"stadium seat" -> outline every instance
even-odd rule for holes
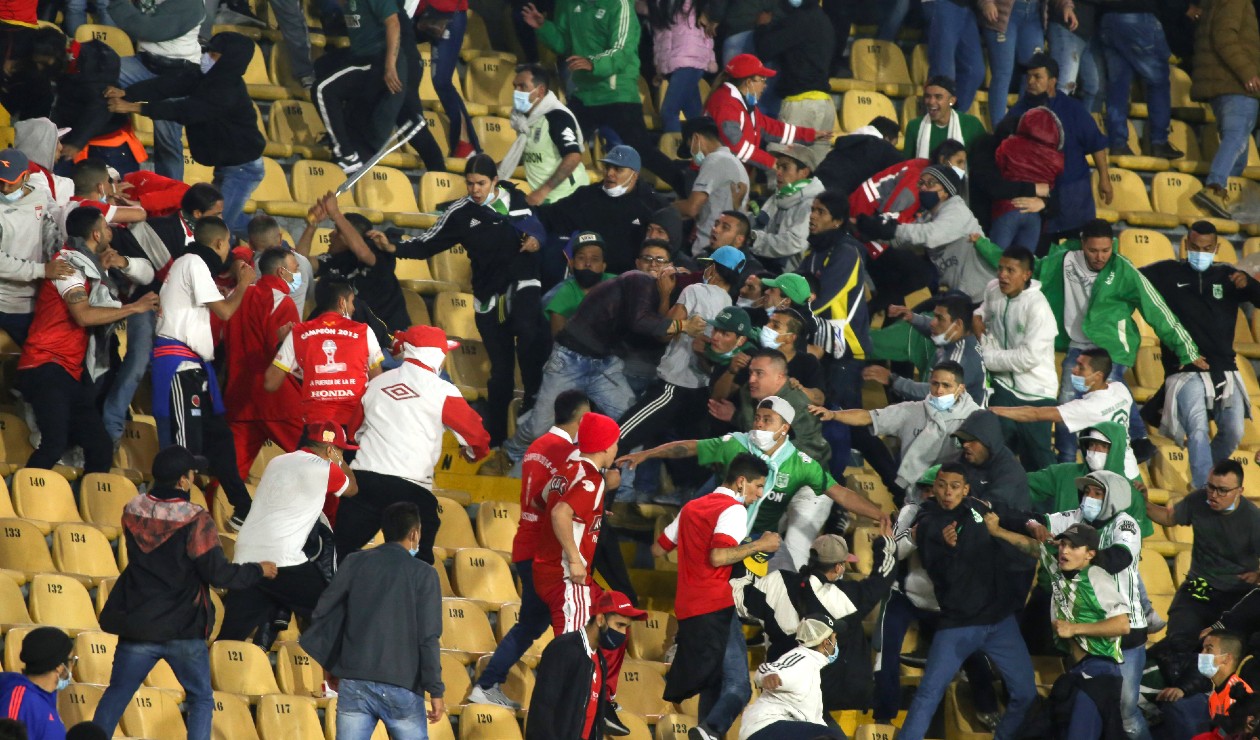
[[[495,116],[510,117],[513,107],[512,85],[515,75],[515,67],[514,62],[495,55],[478,56],[468,62],[464,80],[464,88],[469,100],[486,106]]]
[[[13,672],[21,672],[24,664],[20,659],[21,646],[26,635],[32,630],[38,627],[38,624],[25,626],[15,627],[9,631],[3,644],[4,656],[4,665],[7,670]]]
[[[1173,168],[1181,172],[1198,176],[1204,176],[1208,174],[1211,160],[1203,157],[1198,137],[1193,129],[1186,122],[1173,119],[1170,123],[1169,143],[1176,148],[1184,152],[1184,157],[1177,160],[1172,161]]]
[[[315,700],[308,697],[301,697],[272,694],[261,698],[258,702],[256,724],[260,740],[323,740],[324,734],[318,718]]]
[[[67,728],[83,722],[91,722],[94,716],[96,708],[106,687],[101,685],[96,685],[81,683],[74,683],[57,693],[57,701],[58,715]],[[116,736],[120,736],[121,732],[116,732]],[[11,666],[10,670],[17,670]]]
[[[183,182],[188,185],[192,185],[203,182],[212,183],[214,180],[214,168],[203,164],[196,161],[193,157],[185,144],[185,148],[183,154]]]
[[[1145,184],[1137,174],[1128,170],[1117,168],[1111,168],[1108,173],[1113,189],[1113,199],[1109,207],[1118,213],[1119,218],[1127,222],[1130,226],[1169,229],[1176,228],[1180,222],[1175,215],[1159,213],[1152,211]],[[1093,181],[1096,202],[1102,202],[1097,193],[1097,183],[1098,173],[1093,172]]]
[[[270,101],[286,99],[289,95],[288,91],[283,87],[272,83],[269,77],[263,55],[260,48],[255,43],[253,55],[243,77],[248,89],[250,97],[256,100],[266,100]]]
[[[283,694],[315,698],[318,705],[322,706],[328,702],[324,697],[323,684],[324,677],[322,667],[295,641],[277,642],[276,669],[277,682]]]
[[[313,202],[307,203],[300,203],[294,200],[289,187],[288,179],[279,163],[272,158],[263,157],[264,178],[254,191],[245,208],[247,212],[261,211],[276,217],[304,218]]]
[[[1139,562],[1139,572],[1148,594],[1173,595],[1176,590],[1165,557],[1144,547]]]
[[[159,443],[155,424],[134,420],[126,421],[122,439],[122,446],[126,447],[129,463],[145,475],[145,480],[151,480],[152,461],[159,449]]]
[[[1170,93],[1173,118],[1193,124],[1197,124],[1215,121],[1215,116],[1209,104],[1195,102],[1191,97],[1191,78],[1186,71],[1175,65],[1169,65],[1170,75]]]
[[[107,539],[100,529],[87,524],[64,523],[57,526],[52,535],[52,557],[58,571],[64,573],[88,577],[94,586],[106,578],[117,578],[120,574],[114,554]]]
[[[652,722],[669,711],[668,705],[662,697],[665,686],[665,680],[656,667],[646,661],[627,659],[623,662],[618,685],[618,703],[629,712],[643,716]]]
[[[656,728],[655,735],[655,740],[687,740],[690,730],[698,723],[694,716],[678,713],[670,713],[662,716],[657,720],[648,717],[649,722],[655,721]]]
[[[1184,449],[1171,445],[1157,445],[1157,452],[1155,456],[1150,462],[1150,467],[1156,487],[1168,490],[1176,495],[1180,495],[1189,490],[1189,483],[1190,479],[1187,454]]]
[[[214,691],[214,710],[212,722],[212,740],[259,740],[248,702],[242,697],[228,692]]]
[[[857,562],[853,565],[853,570],[864,575],[869,575],[873,567],[873,549],[872,545],[875,538],[879,536],[878,528],[870,526],[858,526],[853,530],[852,541],[853,545],[852,554],[857,558]]]
[[[435,280],[457,286],[459,291],[466,293],[471,292],[471,275],[472,271],[471,262],[466,250],[462,245],[456,245],[450,249],[435,255],[430,259],[430,267]]]
[[[442,649],[450,652],[451,656],[465,663],[473,663],[482,655],[492,653],[496,646],[489,622],[484,611],[472,601],[456,598],[443,599],[443,628],[441,638]]]
[[[187,733],[177,702],[170,694],[161,690],[148,687],[140,687],[133,696],[121,719],[121,727],[127,736],[151,738],[185,738]]]
[[[108,25],[92,24],[82,24],[75,31],[74,40],[83,43],[94,40],[103,42],[112,49],[121,57],[135,56],[134,44],[128,34],[120,28]]]
[[[444,172],[435,172],[431,171],[423,174],[420,181],[419,190],[419,206],[423,212],[435,213],[444,208],[446,204],[467,196],[467,190],[462,176]]]
[[[509,119],[496,116],[479,116],[472,119],[472,126],[484,152],[493,157],[496,162],[501,161],[517,138],[516,132],[511,128]]]
[[[852,132],[869,124],[871,120],[879,116],[884,116],[892,120],[897,120],[896,110],[891,100],[883,94],[878,92],[861,90],[850,90],[843,94],[840,113],[840,128],[846,132]]]
[[[1154,208],[1157,212],[1175,214],[1184,226],[1199,220],[1206,220],[1214,224],[1221,234],[1237,234],[1240,226],[1236,221],[1211,217],[1204,211],[1192,202],[1193,195],[1203,188],[1202,184],[1195,176],[1174,172],[1161,172],[1153,175],[1151,193]]]
[[[440,658],[440,662],[443,682],[445,687],[445,698],[448,711],[453,715],[459,715],[471,689],[472,683],[468,667],[462,663],[450,653],[442,652]]]
[[[272,43],[268,56],[269,83],[284,88],[289,96],[296,96],[308,99],[312,92],[302,87],[302,82],[295,78],[292,71],[290,60],[290,54],[286,44],[278,43]]]
[[[896,509],[893,497],[891,493],[876,474],[864,471],[850,473],[847,469],[849,487],[863,495],[886,512],[891,512]]]
[[[854,736],[855,740],[893,740],[895,734],[898,730],[894,725],[886,724],[866,724],[864,725],[859,725]]]
[[[1132,370],[1135,383],[1129,385],[1134,399],[1141,403],[1148,401],[1162,386],[1164,378],[1164,372],[1161,360],[1161,348],[1157,346],[1149,346],[1145,345],[1139,347],[1137,358]]]
[[[1174,557],[1174,581],[1179,588],[1188,574],[1191,560],[1191,554],[1189,550],[1177,553]]]
[[[121,533],[121,517],[126,504],[138,495],[138,491],[134,483],[123,475],[100,473],[86,474],[80,483],[79,504],[80,513],[85,521],[97,526],[112,540]]]
[[[293,156],[293,149],[291,145],[281,142],[272,140],[269,133],[261,111],[256,102],[253,104],[258,132],[263,136],[265,143],[263,154],[268,157],[286,158]]]
[[[300,203],[311,205],[328,192],[334,192],[346,180],[346,176],[338,166],[332,163],[303,159],[294,162],[291,169],[292,175],[292,191],[293,199]],[[343,193],[338,199],[338,206],[346,213],[359,213],[375,224],[383,223],[384,217],[380,211],[357,207],[351,193]]]
[[[449,555],[462,548],[474,548],[478,547],[467,512],[455,502],[438,496],[437,500],[438,510],[441,520],[441,524],[436,536],[436,547],[446,551]]]
[[[475,322],[474,299],[471,293],[439,293],[434,300],[434,320],[452,339],[468,339],[480,342],[481,338]]]
[[[326,128],[314,104],[303,100],[282,100],[271,105],[268,122],[269,139],[292,146],[294,152],[298,157],[326,160],[331,157],[331,150],[319,140],[326,134]]]
[[[0,523],[0,567],[23,574],[28,580],[38,573],[55,573],[57,570],[52,561],[50,553],[44,537],[36,523],[25,519],[2,519]]]
[[[409,318],[411,325],[430,325],[431,321],[427,307],[422,298],[416,293],[410,290],[405,290],[403,293]]]
[[[1133,155],[1115,155],[1109,157],[1109,163],[1117,167],[1130,170],[1160,172],[1169,170],[1171,165],[1168,159],[1142,155],[1142,142],[1138,135],[1134,122],[1130,119],[1127,123],[1128,130],[1127,137],[1127,144],[1134,153]],[[1095,113],[1094,117],[1101,130],[1106,131],[1106,124],[1101,113]]]
[[[510,708],[492,704],[469,704],[460,716],[459,729],[459,740],[522,740],[521,730],[514,713]]]
[[[423,70],[419,93],[420,98],[425,108],[434,109],[442,107],[433,84],[433,74],[431,45],[426,43],[418,45]],[[465,106],[470,116],[482,116],[488,113],[487,107],[477,103],[469,101],[463,92],[456,70],[452,68],[451,81],[456,91],[465,102]]]
[[[902,98],[915,93],[903,51],[894,42],[869,39],[854,39],[850,51],[850,64],[853,74],[852,79],[831,78],[831,88],[833,92],[847,92],[853,90],[875,91],[894,97]]]
[[[504,605],[499,613],[497,625],[497,637],[500,642],[519,620],[520,603],[509,603]],[[542,634],[526,651],[520,660],[532,667],[536,665],[543,651],[553,638],[553,630],[549,628],[544,630]]]
[[[452,553],[454,565],[452,577],[453,585],[459,597],[486,603],[490,610],[497,611],[502,604],[521,600],[505,558],[493,550],[476,547],[465,547]],[[461,508],[458,513],[467,523],[468,519]],[[445,520],[438,537],[446,528]],[[442,507],[454,506],[453,502]]]
[[[0,635],[16,627],[34,625],[27,609],[26,603],[19,586],[17,582],[10,578],[0,576]],[[0,528],[4,523],[0,521]]]
[[[210,650],[210,664],[212,684],[216,690],[248,696],[252,705],[263,696],[280,692],[268,658],[261,648],[251,643],[241,641],[222,640],[212,643]],[[260,722],[259,731],[263,730]]]
[[[535,684],[535,674],[524,662],[518,662],[509,669],[506,680],[499,686],[508,698],[520,705],[523,711],[528,711]],[[478,661],[474,670],[474,675],[482,675],[492,656],[483,656]]]
[[[57,626],[73,636],[84,630],[99,630],[100,626],[86,588],[71,575],[43,573],[32,577],[29,595],[30,615],[36,624]]]
[[[109,594],[116,583],[117,579],[103,579],[97,588],[94,603],[95,612],[99,617],[108,599]],[[216,596],[212,593],[212,602]],[[219,620],[219,615],[216,615],[216,619]],[[120,566],[120,571],[125,568]]]
[[[397,169],[378,165],[357,182],[354,188],[355,200],[368,208],[384,212],[387,219],[402,228],[426,228],[434,223],[433,217],[427,217],[421,214],[416,200],[416,192],[407,175]]]
[[[449,353],[446,368],[451,377],[451,381],[458,387],[465,398],[470,401],[485,398],[487,394],[487,385],[490,368],[489,358],[481,341],[462,341],[460,347]],[[441,326],[441,319],[437,319],[437,325]]]
[[[475,57],[490,55],[495,55],[507,60],[510,65],[515,64],[516,57],[508,52],[494,51],[485,20],[477,13],[471,9],[467,13],[467,23],[465,33],[460,52],[461,58],[466,62],[471,62]]]
[[[1157,231],[1146,229],[1129,228],[1121,231],[1118,238],[1119,253],[1130,260],[1134,266],[1140,268],[1164,260],[1176,259],[1177,255],[1167,236]]]
[[[926,43],[919,43],[914,46],[912,50],[910,64],[911,80],[916,90],[921,89],[928,79],[930,71],[930,65]]]
[[[645,620],[632,622],[628,651],[631,658],[647,661],[662,661],[668,648],[673,644],[678,627],[676,618],[666,611],[649,610]]]
[[[0,518],[19,518],[13,506],[8,486],[3,477],[0,477]]]
[[[24,466],[34,450],[30,443],[30,431],[24,419],[12,413],[0,412],[0,438],[3,442],[4,462],[4,472],[6,476]]]
[[[178,701],[184,701],[185,691],[170,665],[163,659],[156,663],[144,680],[144,685],[155,689],[159,689],[176,697]]]
[[[520,506],[518,502],[486,501],[479,505],[476,520],[476,535],[480,546],[504,553],[510,553],[520,517]]]

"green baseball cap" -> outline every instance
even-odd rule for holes
[[[925,471],[916,484],[918,486],[931,486],[933,485],[940,467],[940,465],[938,464],[932,466]]]
[[[804,305],[808,303],[811,292],[810,286],[804,277],[795,273],[786,273],[775,278],[761,280],[763,288],[777,288],[796,305]]]
[[[750,338],[756,336],[757,330],[753,325],[747,313],[741,308],[732,306],[722,309],[708,324],[715,329],[732,332]]]

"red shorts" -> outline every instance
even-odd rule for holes
[[[548,606],[551,612],[553,631],[556,636],[584,628],[592,615],[592,607],[602,593],[600,586],[590,579],[584,584],[575,584],[567,579],[563,579],[558,582],[542,583],[535,582],[535,589],[539,596]]]

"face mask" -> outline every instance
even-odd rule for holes
[[[957,400],[956,395],[950,394],[945,396],[939,396],[929,395],[927,398],[928,403],[936,410],[942,412],[947,412],[953,408]]]
[[[200,69],[203,74],[209,71],[215,64],[216,60],[211,57],[209,53],[203,53],[200,62]]]
[[[1188,251],[1187,256],[1188,263],[1195,271],[1202,272],[1209,268],[1213,264],[1214,260],[1215,254],[1210,252],[1206,252]]]
[[[740,348],[736,347],[727,352],[721,353],[716,352],[710,347],[706,347],[705,352],[705,357],[711,361],[716,363],[725,364],[738,352]]]
[[[417,556],[419,550],[418,546],[414,548],[409,548],[408,551],[409,555],[413,558]]]
[[[64,690],[68,688],[71,683],[71,679],[67,676],[67,677],[58,679],[55,689],[55,691],[59,692]]]
[[[950,343],[948,337],[950,333],[950,328],[939,334],[934,334],[931,338],[934,344],[939,347],[943,347]]]
[[[1217,673],[1217,668],[1214,654],[1199,653],[1197,657],[1197,669],[1202,675],[1208,678],[1212,678]]]
[[[601,273],[592,270],[584,269],[574,270],[574,278],[576,283],[582,288],[587,289],[592,287],[600,281]]]
[[[1096,471],[1104,469],[1108,454],[1107,452],[1097,451],[1091,451],[1084,454],[1085,460],[1087,466],[1092,471]]]
[[[736,300],[736,306],[744,308],[752,307],[755,302],[753,299],[746,298],[742,296]]]
[[[14,192],[0,194],[3,199],[8,202],[17,202],[24,194],[24,186],[22,186],[13,191]]]
[[[776,433],[768,430],[753,430],[748,433],[749,441],[760,450],[767,453],[777,442]]]
[[[621,647],[625,643],[627,634],[606,627],[600,631],[599,640],[599,647],[608,650],[615,650]]]
[[[751,93],[745,93],[744,98],[749,108],[755,107],[758,99],[756,95]]]
[[[771,316],[778,310],[777,307],[772,306],[768,306],[764,309],[768,317]]]
[[[1082,500],[1080,508],[1083,519],[1088,522],[1093,522],[1101,513],[1103,501],[1100,499],[1090,498],[1086,498]]]
[[[1049,99],[1049,93],[1042,93],[1040,94],[1027,94],[1025,97],[1028,102],[1030,108],[1044,105],[1048,103]]]
[[[1223,513],[1228,513],[1233,512],[1237,507],[1240,500],[1236,498],[1233,504],[1228,508],[1223,510]]]
[[[626,194],[630,186],[619,184],[611,187],[604,186],[603,189],[606,194],[614,198],[618,198]]]
[[[705,153],[701,151],[696,151],[692,156],[693,162],[698,166],[702,164],[706,157]]]
[[[779,335],[777,331],[767,325],[762,327],[760,331],[759,342],[763,348],[770,349],[777,349],[779,345]]]
[[[522,91],[513,91],[513,107],[515,111],[522,113],[528,113],[534,105],[530,99],[531,93]]]
[[[951,167],[960,180],[966,178],[966,170],[955,166],[951,165]]]
[[[934,191],[920,191],[919,196],[920,210],[930,210],[939,204],[940,200],[939,194]]]
[[[833,647],[829,655],[828,654],[827,662],[829,665],[835,663],[838,658],[839,653],[839,649],[838,640],[833,642]]]
[[[303,275],[299,272],[291,273],[293,280],[290,286],[290,293],[301,290],[303,286]]]
[[[1083,376],[1071,375],[1071,383],[1074,390],[1078,393],[1082,394],[1088,392],[1088,384]]]

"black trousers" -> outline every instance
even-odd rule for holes
[[[224,599],[225,616],[220,632],[220,639],[244,640],[273,616],[275,612],[281,609],[292,612],[300,618],[309,618],[327,584],[319,568],[313,562],[279,568],[275,579],[261,581],[251,588],[228,591]]]
[[[169,419],[172,442],[183,446],[194,454],[205,456],[209,463],[209,471],[217,480],[234,509],[234,515],[243,520],[252,505],[252,498],[239,474],[234,438],[224,417],[214,412],[206,372],[199,367],[176,372],[169,389],[171,415]]]
[[[84,370],[81,380],[75,380],[61,365],[51,362],[20,371],[16,374],[16,385],[32,408],[40,431],[40,444],[27,461],[26,467],[45,469],[52,469],[70,447],[77,445],[83,448],[85,473],[109,472],[112,460],[112,444],[95,403],[94,387]]]
[[[1212,588],[1206,601],[1192,596],[1188,579],[1178,590],[1169,608],[1166,640],[1180,640],[1187,644],[1192,642],[1197,644],[1199,632],[1217,621],[1223,613],[1234,607],[1250,591],[1246,590],[1227,592]]]
[[[316,84],[312,97],[327,128],[335,157],[347,157],[356,152],[363,161],[373,156],[391,134],[408,98],[408,85],[418,87],[420,79],[411,77],[410,71],[418,69],[418,58],[410,60],[408,54],[400,52],[396,65],[396,72],[402,82],[404,92],[396,94],[390,93],[384,82],[384,54],[373,60],[357,57]]]
[[[587,141],[592,141],[595,130],[603,126],[611,128],[624,143],[632,147],[639,153],[644,167],[668,184],[678,195],[686,192],[684,179],[680,169],[670,158],[660,151],[652,140],[643,120],[643,106],[636,103],[618,103],[595,106],[587,106],[576,97],[569,97],[569,106],[582,128]]]
[[[519,361],[526,402],[531,404],[539,389],[547,344],[541,322],[541,291],[538,286],[512,292],[506,314],[500,312],[500,305],[488,312],[475,314],[475,320],[490,362],[490,374],[487,384],[487,401],[484,422],[492,446],[500,446],[507,437],[507,417],[515,386],[514,369]]]
[[[420,512],[420,542],[417,557],[430,564],[435,562],[433,548],[440,522],[436,497],[426,488],[399,477],[356,469],[355,475],[359,490],[356,496],[343,498],[339,504],[334,535],[339,563],[349,554],[359,550],[373,538],[377,531],[381,529],[383,511],[391,504],[401,502],[416,503]]]

